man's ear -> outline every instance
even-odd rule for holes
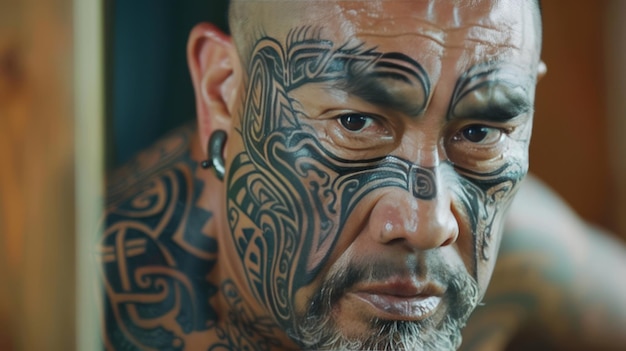
[[[537,68],[537,82],[539,82],[547,73],[547,66],[543,60],[540,60],[540,61]]]
[[[187,46],[187,58],[195,93],[196,107],[198,122],[198,129],[201,145],[206,148],[209,137],[214,130],[222,129],[229,133],[232,125],[232,116],[235,106],[236,95],[238,87],[241,82],[241,70],[236,49],[230,37],[211,24],[207,23],[200,23],[192,29]]]

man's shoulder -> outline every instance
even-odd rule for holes
[[[189,336],[205,334],[216,320],[216,314],[209,302],[218,289],[208,278],[216,263],[217,243],[205,230],[212,218],[212,213],[197,204],[204,185],[202,178],[197,175],[198,163],[192,155],[194,129],[187,126],[177,130],[139,154],[123,167],[113,172],[108,179],[106,209],[103,220],[103,231],[96,244],[105,292],[106,344],[117,349],[133,348],[184,349]]]
[[[195,130],[191,125],[185,125],[173,131],[136,155],[123,165],[107,174],[106,191],[106,203],[107,207],[134,195],[141,191],[140,186],[152,181],[175,169],[186,169],[190,171],[195,168],[195,163],[191,158],[191,151]]]
[[[497,263],[483,303],[476,309],[464,331],[465,339],[462,350],[486,350],[548,348],[556,350],[600,349],[612,350],[611,342],[619,339],[619,334],[611,331],[609,325],[622,325],[626,317],[626,309],[619,302],[626,290],[626,284],[617,282],[604,272],[613,269],[621,272],[626,266],[626,258],[623,244],[608,235],[595,229],[578,216],[562,199],[547,186],[534,177],[529,177],[524,183],[511,208],[503,236]]]
[[[208,235],[201,235],[204,231],[203,226],[213,217],[209,210],[201,207],[198,200],[206,188],[197,159],[194,155],[195,129],[189,125],[179,128],[137,155],[122,167],[112,172],[107,178],[104,222],[105,234],[127,227],[143,231],[153,239],[162,241],[169,237],[180,245],[183,238],[200,236],[207,240]],[[205,245],[208,243],[194,242],[194,245]]]

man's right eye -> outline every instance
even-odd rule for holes
[[[476,144],[488,145],[496,143],[501,140],[504,134],[502,129],[479,124],[473,124],[466,127],[453,137],[453,141],[457,142],[461,142],[465,141]]]
[[[360,114],[352,113],[340,116],[339,119],[340,124],[347,130],[351,132],[359,132],[364,130],[371,126],[375,122],[373,117],[368,116]]]
[[[311,127],[318,132],[321,140],[327,141],[327,146],[337,157],[348,159],[354,159],[378,157],[391,150],[395,140],[394,125],[388,121],[386,117],[371,113],[365,113],[352,110],[332,110],[326,112],[318,118],[309,120],[313,123]]]

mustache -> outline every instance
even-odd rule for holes
[[[368,349],[391,350],[456,350],[462,341],[460,331],[478,302],[479,296],[478,285],[465,269],[446,266],[443,259],[435,257],[421,262],[406,262],[402,264],[378,259],[372,262],[351,262],[347,267],[332,272],[323,281],[316,294],[310,299],[307,311],[303,314],[297,316],[295,329],[287,332],[306,350],[332,349],[351,350]],[[372,335],[365,335],[361,338],[352,338],[337,331],[337,326],[332,316],[333,308],[342,296],[359,283],[373,283],[386,281],[394,276],[416,278],[440,285],[445,289],[442,298],[447,301],[447,313],[443,320],[432,320],[428,319],[418,322],[371,319],[370,324]]]
[[[466,318],[477,303],[479,291],[477,282],[466,271],[445,266],[440,260],[431,259],[425,262],[416,263],[411,266],[394,262],[378,260],[366,263],[352,262],[344,269],[340,269],[330,274],[323,282],[319,290],[309,301],[307,316],[318,316],[329,312],[334,304],[352,288],[360,283],[379,282],[385,281],[393,277],[417,277],[445,287],[444,297],[453,307],[450,312],[453,318]],[[421,271],[421,265],[428,265],[428,274],[426,277]]]

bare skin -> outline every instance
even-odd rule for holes
[[[193,29],[187,52],[196,94],[199,130],[183,129],[112,176],[104,235],[99,243],[105,287],[106,343],[109,349],[239,349],[262,350],[305,349],[402,349],[451,350],[460,347],[460,329],[485,293],[495,265],[507,211],[526,174],[535,82],[544,70],[539,58],[538,15],[532,4],[481,1],[471,6],[438,2],[335,1],[245,2],[247,10],[259,16],[259,21],[245,21],[254,37],[235,34],[235,42],[208,24]],[[224,130],[228,138],[223,151],[227,171],[223,180],[198,165],[208,155],[205,147],[214,130]],[[489,341],[484,341],[480,319],[468,347],[479,347],[485,342],[495,345],[508,332],[489,329]],[[519,219],[508,217],[512,234],[525,226],[521,211]],[[335,19],[320,27],[316,23],[326,18]]]
[[[621,327],[626,321],[626,308],[623,303],[624,282],[613,278],[626,271],[626,252],[622,242],[616,242],[608,235],[593,230],[574,215],[563,202],[535,179],[529,178],[524,183],[508,216],[497,266],[482,305],[475,310],[463,332],[462,350],[523,350],[531,347],[543,350],[619,350],[625,342]],[[188,177],[191,185],[188,191],[195,195],[195,202],[182,201],[193,211],[208,210],[199,199],[212,196],[206,189],[206,170],[199,169],[198,165],[204,158],[203,151],[197,140],[195,128],[189,126],[175,132],[139,155],[127,165],[113,173],[109,179],[109,216],[118,211],[120,204],[143,198],[155,191],[143,190],[141,185],[164,179],[173,169],[178,169]],[[205,350],[218,340],[225,341],[215,328],[202,328],[192,332],[178,332],[186,350]],[[152,321],[138,319],[133,322],[142,328],[149,329],[157,325],[177,325],[171,316],[173,307],[164,307]],[[174,268],[186,277],[192,269],[180,270],[176,264],[139,262],[127,268],[132,277],[140,269]],[[187,251],[190,256],[205,251],[206,262],[213,262],[212,243],[205,245],[188,245]],[[127,228],[145,223],[150,216],[126,216],[116,226]],[[111,334],[105,333],[106,347],[110,350],[119,349],[120,343]],[[122,338],[138,348],[145,347],[145,341],[125,333]],[[152,235],[167,251],[178,245],[165,241],[159,232]],[[119,268],[120,260],[110,261],[103,254],[103,269]],[[216,239],[210,232],[213,222],[208,219],[200,237]],[[196,311],[198,320],[210,321],[219,315]],[[129,322],[110,315],[107,323],[122,327]],[[214,306],[217,301],[228,300],[216,291],[208,297]],[[119,227],[110,226],[105,236],[119,237]],[[124,238],[113,245],[132,245],[132,239]],[[158,204],[162,210],[174,203],[174,198]],[[108,286],[115,273],[109,271],[103,281]],[[101,253],[111,247],[103,240],[99,247]],[[138,257],[127,249],[124,257]],[[158,294],[144,294],[144,301],[156,301],[147,297]],[[108,298],[118,296],[107,289]],[[157,183],[156,188],[164,191],[164,185]],[[148,244],[134,246],[139,251]],[[214,276],[210,267],[208,277]],[[184,223],[184,216],[177,223]]]
[[[464,331],[464,343],[461,350],[499,350],[503,349],[522,350],[532,349],[561,350],[620,350],[626,345],[626,337],[623,332],[626,319],[626,307],[623,302],[626,283],[621,277],[626,271],[626,248],[623,242],[581,220],[557,194],[533,177],[528,177],[514,202],[508,217],[496,268],[482,306],[476,309]]]

